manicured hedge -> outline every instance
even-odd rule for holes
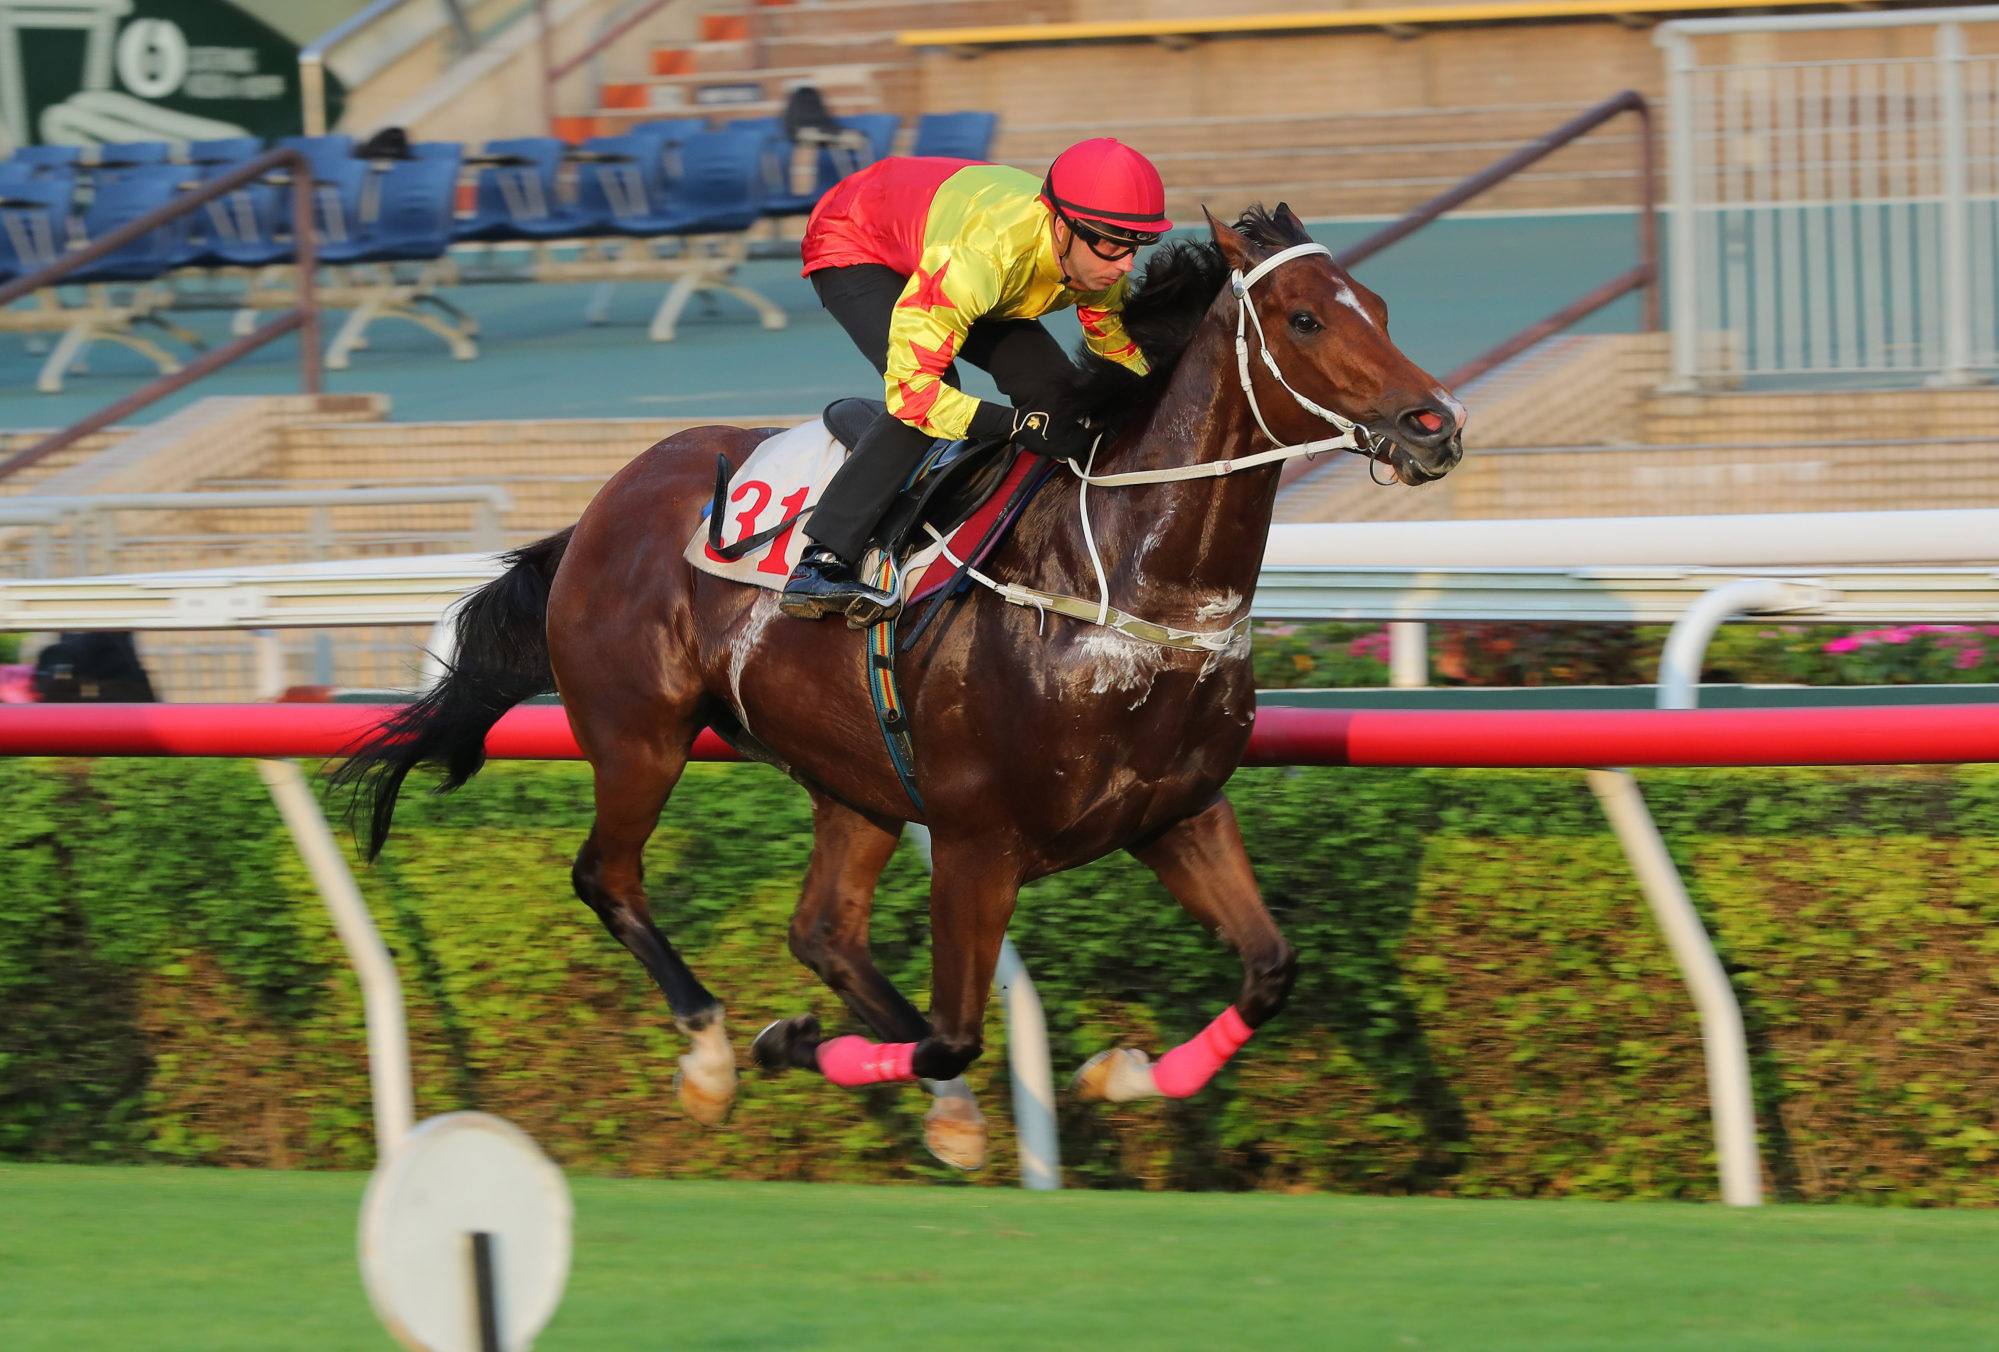
[[[1064,1160],[1072,1185],[1706,1198],[1715,1188],[1695,1017],[1626,867],[1579,775],[1555,772],[1245,771],[1231,787],[1268,899],[1303,956],[1294,1004],[1207,1093],[1187,1102],[1062,1110]],[[373,1157],[359,997],[324,914],[251,768],[224,762],[0,761],[0,1157],[360,1168]],[[1769,1180],[1783,1196],[1934,1204],[1999,1203],[1999,772],[1966,770],[1655,772],[1641,780],[1747,1006]],[[568,891],[567,864],[587,825],[587,773],[579,766],[494,765],[455,797],[407,796],[384,863],[357,872],[400,963],[413,1028],[420,1115],[473,1105],[512,1116],[574,1168],[689,1177],[914,1180],[947,1176],[917,1145],[923,1098],[913,1089],[844,1092],[802,1075],[745,1079],[734,1122],[710,1133],[679,1116],[670,1085],[681,1042],[644,975]],[[649,890],[663,926],[729,1007],[738,1047],[767,1019],[810,1009],[843,1028],[845,1013],[786,953],[782,934],[811,840],[803,794],[760,767],[693,768],[651,849]],[[1122,858],[1033,886],[1012,929],[1047,1004],[1058,1074],[1119,1040],[1156,1050],[1195,1031],[1234,994],[1239,968],[1138,866]],[[878,903],[875,942],[883,968],[919,997],[927,976],[924,877],[907,850],[889,868]],[[1014,1182],[1002,1021],[994,1003],[991,1051],[971,1075],[995,1127],[995,1162],[978,1181]]]

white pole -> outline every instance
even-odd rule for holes
[[[1695,709],[1705,651],[1718,627],[1732,617],[1749,612],[1771,612],[1815,607],[1825,599],[1825,588],[1814,583],[1771,578],[1744,578],[1715,587],[1695,600],[1672,626],[1662,653],[1658,681],[1657,704],[1660,709]]]
[[[1763,1202],[1746,1040],[1741,1013],[1732,989],[1629,770],[1591,770],[1586,775],[1638,875],[1646,899],[1661,928],[1695,1002],[1700,1021],[1723,1200],[1731,1206],[1757,1206]]]
[[[363,996],[379,1164],[387,1160],[414,1124],[413,1087],[404,1003],[397,971],[317,801],[295,761],[261,760],[255,762],[315,883],[353,967]],[[282,643],[278,630],[255,630],[259,697],[273,699],[285,688]]]
[[[1008,1043],[1022,1186],[1031,1190],[1054,1190],[1060,1187],[1059,1137],[1055,1122],[1053,1081],[1043,1008],[1028,973],[1010,940],[1004,938],[995,976],[1005,998]],[[920,854],[927,870],[934,866],[929,828],[911,823],[905,834]]]
[[[1421,688],[1428,686],[1427,627],[1423,622],[1407,621],[1393,621],[1387,625],[1390,641],[1390,686],[1397,688]]]
[[[293,761],[260,759],[256,764],[291,833],[295,845],[311,873],[358,978],[363,997],[379,1163],[389,1158],[411,1129],[414,1121],[413,1091],[404,1004],[395,967],[305,777]]]
[[[996,981],[1005,999],[1008,1031],[1008,1057],[1013,1091],[1022,1186],[1030,1190],[1056,1190],[1060,1188],[1059,1144],[1053,1102],[1053,1078],[1043,1009],[1036,990],[1012,941],[1004,938],[996,971]]]
[[[1713,1126],[1724,1202],[1737,1206],[1760,1206],[1762,1194],[1746,1036],[1739,1003],[1630,771],[1593,769],[1586,777],[1616,832],[1695,1003],[1701,1023]],[[1704,594],[1674,624],[1662,655],[1657,700],[1660,709],[1695,709],[1704,652],[1720,624],[1737,614],[1812,605],[1823,590],[1814,584],[1751,577],[1727,583]]]

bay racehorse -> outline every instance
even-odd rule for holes
[[[1068,466],[1032,500],[972,591],[897,661],[916,751],[920,812],[897,779],[866,690],[864,634],[780,616],[776,594],[697,572],[681,555],[712,495],[717,453],[738,465],[772,429],[695,428],[658,443],[611,477],[573,528],[511,553],[509,570],[464,603],[450,674],[392,720],[338,772],[370,809],[369,857],[381,850],[404,775],[429,762],[456,788],[482,765],[484,737],[506,708],[552,687],[594,772],[595,822],[573,865],[574,890],[654,977],[693,1048],[680,1060],[679,1097],[689,1115],[712,1125],[727,1117],[737,1083],[722,1007],[654,924],[642,886],[642,851],[703,727],[797,779],[813,800],[815,843],[788,944],[877,1038],[825,1038],[811,1015],[772,1023],[752,1047],[760,1066],[816,1070],[843,1086],[922,1078],[942,1085],[925,1124],[931,1150],[965,1168],[984,1160],[984,1123],[959,1076],[982,1049],[982,1023],[1000,946],[1022,884],[1126,849],[1152,868],[1184,909],[1238,952],[1246,972],[1238,998],[1198,1037],[1153,1062],[1133,1048],[1104,1053],[1076,1077],[1082,1097],[1113,1100],[1193,1094],[1288,999],[1296,958],[1263,904],[1223,786],[1243,756],[1254,712],[1248,617],[1285,457],[1312,448],[1358,450],[1411,486],[1440,477],[1460,460],[1463,408],[1389,341],[1386,309],[1279,205],[1155,253],[1125,312],[1152,370],[1142,377],[1101,361],[1079,371],[1074,410],[1105,430],[1088,464]],[[875,883],[908,821],[925,823],[933,840],[931,1012],[921,1013],[871,962],[867,936]]]

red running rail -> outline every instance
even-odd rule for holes
[[[1264,709],[1258,716],[1244,764],[1500,768],[1646,766],[1838,765],[1999,762],[1999,706],[1955,705],[1851,708],[1663,711],[1455,711]],[[0,755],[280,757],[332,757],[350,750],[394,710],[390,706],[284,704],[0,705]],[[505,714],[488,739],[488,754],[501,759],[574,759],[580,756],[562,708],[526,705]],[[704,732],[693,749],[696,760],[738,760],[715,734]]]

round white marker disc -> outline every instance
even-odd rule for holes
[[[418,1125],[389,1159],[377,1166],[363,1200],[359,1236],[360,1267],[371,1304],[389,1331],[412,1352],[481,1352],[473,1234],[489,1234],[498,1343],[505,1352],[526,1352],[558,1307],[570,1266],[572,1205],[565,1178],[525,1132],[502,1119],[477,1111],[437,1116]]]

